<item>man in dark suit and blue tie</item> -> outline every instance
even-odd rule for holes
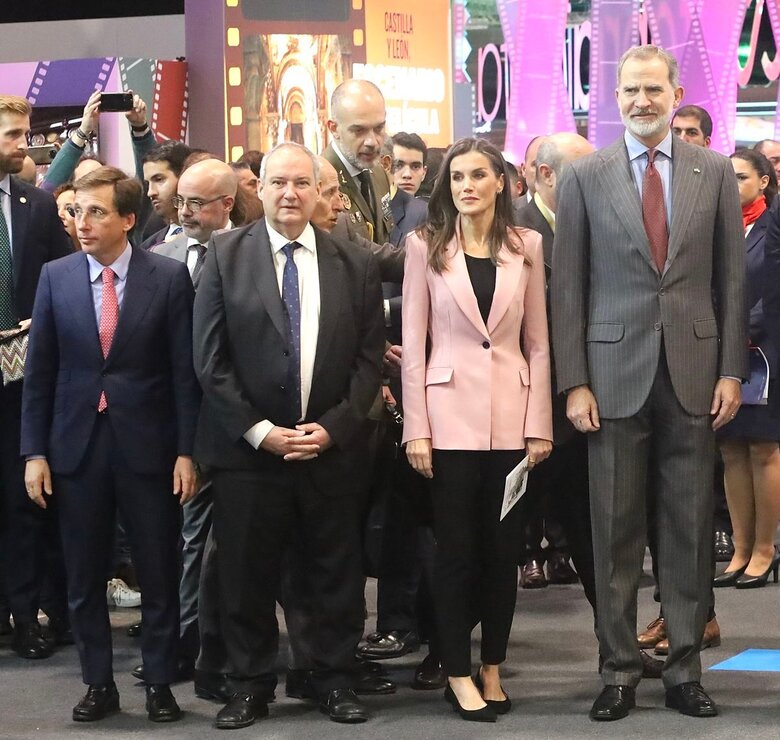
[[[741,401],[740,383],[747,370],[747,323],[743,227],[738,192],[730,161],[711,150],[687,144],[671,134],[670,121],[683,96],[676,59],[663,49],[649,45],[629,49],[619,61],[616,98],[626,131],[613,145],[571,163],[558,190],[552,276],[552,319],[558,390],[567,392],[567,416],[578,431],[589,433],[589,472],[599,637],[605,687],[589,714],[594,720],[619,720],[633,707],[643,667],[636,639],[637,592],[646,542],[646,505],[654,506],[658,545],[658,578],[670,649],[662,674],[667,706],[696,717],[715,717],[718,709],[702,688],[700,652],[710,598],[712,571],[712,492],[715,430],[733,419]]]
[[[12,329],[21,321],[31,318],[35,291],[42,264],[73,252],[72,244],[58,217],[56,203],[50,195],[22,181],[15,175],[21,170],[27,149],[31,109],[25,98],[0,95],[0,330]],[[19,456],[19,438],[21,411],[22,382],[0,385],[0,528],[3,532],[0,562],[8,600],[15,627],[14,648],[21,657],[33,659],[44,658],[51,654],[52,643],[42,635],[38,620],[48,550],[59,550],[56,517],[35,507],[24,494],[24,463]],[[50,573],[49,582],[54,588],[52,603],[46,605],[51,633],[55,640],[66,631],[64,572],[59,575]],[[61,565],[61,555],[51,560]]]
[[[133,248],[127,240],[141,205],[141,184],[114,168],[103,166],[76,182],[74,214],[83,251],[43,266],[34,308],[23,396],[21,454],[27,459],[25,481],[29,497],[43,509],[52,495],[58,504],[68,582],[68,601],[72,626],[88,691],[72,712],[75,721],[95,721],[119,709],[119,698],[113,679],[110,625],[105,596],[106,575],[109,569],[116,511],[121,510],[143,594],[143,655],[149,720],[160,722],[177,720],[181,714],[168,686],[175,680],[177,666],[180,503],[186,502],[196,491],[196,476],[191,457],[200,395],[192,364],[192,284],[185,264]]]
[[[195,368],[204,390],[195,449],[198,462],[211,467],[214,493],[213,533],[216,542],[221,624],[235,695],[216,717],[217,728],[242,728],[267,715],[276,684],[275,663],[278,647],[278,628],[275,612],[282,558],[294,528],[298,530],[312,564],[312,601],[317,618],[312,682],[323,712],[336,722],[362,722],[368,717],[352,688],[355,642],[354,625],[362,621],[362,580],[355,477],[354,441],[380,387],[383,334],[380,276],[371,254],[335,241],[309,224],[319,193],[318,166],[313,154],[300,145],[286,142],[264,156],[261,174],[265,219],[212,238],[195,301]]]

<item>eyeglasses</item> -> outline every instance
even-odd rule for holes
[[[196,199],[188,199],[178,195],[171,198],[171,203],[175,208],[180,210],[186,207],[193,213],[197,213],[206,205],[207,205],[228,196],[220,195],[208,200]]]
[[[103,220],[116,211],[107,211],[99,207],[95,206],[83,210],[80,206],[68,206],[64,209],[75,219],[81,219],[88,216],[90,220],[98,222]]]

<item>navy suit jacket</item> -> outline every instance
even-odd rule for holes
[[[32,186],[11,175],[10,183],[14,278],[14,292],[16,315],[19,319],[31,318],[39,274],[44,263],[73,253],[73,245],[59,218],[55,200],[50,194]]]
[[[185,264],[133,247],[118,325],[107,359],[102,355],[85,253],[76,253],[43,266],[34,307],[23,391],[21,455],[46,455],[53,473],[68,474],[75,472],[88,450],[102,389],[108,400],[108,416],[118,444],[130,468],[141,475],[171,472],[177,455],[191,455],[201,394],[192,364],[192,313],[194,290]]]
[[[390,242],[398,247],[406,234],[422,225],[427,220],[427,202],[411,196],[403,190],[399,188],[390,202],[390,206],[394,221],[394,227],[390,235]]]

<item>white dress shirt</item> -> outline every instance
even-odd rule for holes
[[[11,249],[11,255],[13,260],[13,239],[11,215],[10,174],[6,174],[0,181],[0,206],[6,221]]]
[[[270,242],[280,297],[282,293],[283,272],[286,261],[282,248],[291,241],[295,241],[301,246],[294,251],[294,261],[298,271],[298,284],[301,313],[300,362],[301,394],[301,407],[302,419],[306,416],[311,387],[319,330],[320,304],[320,287],[315,233],[311,225],[307,224],[303,232],[296,239],[291,240],[274,230],[266,220],[266,226]],[[244,434],[244,438],[255,448],[259,447],[265,437],[275,425],[273,421],[265,419],[257,423]]]

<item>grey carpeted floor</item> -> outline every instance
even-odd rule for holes
[[[663,691],[659,681],[643,681],[638,690],[638,707],[629,718],[617,723],[592,723],[586,715],[601,687],[596,670],[596,647],[590,610],[578,585],[519,592],[504,685],[513,702],[513,711],[492,726],[462,722],[443,701],[440,692],[419,692],[408,689],[413,667],[425,654],[421,652],[385,664],[400,687],[396,695],[366,699],[375,716],[367,724],[352,726],[331,724],[314,706],[284,697],[282,676],[269,719],[227,735],[214,729],[211,723],[220,706],[194,698],[191,683],[173,687],[185,715],[180,723],[153,726],[145,717],[143,688],[127,673],[139,660],[138,643],[125,635],[124,627],[138,618],[138,610],[113,611],[116,680],[121,694],[122,713],[87,727],[70,721],[71,708],[83,692],[75,647],[65,648],[45,662],[19,660],[9,649],[0,646],[0,738],[172,738],[224,737],[305,740],[351,737],[365,739],[398,738],[464,740],[474,738],[576,738],[596,736],[604,738],[780,738],[780,673],[704,671],[703,684],[720,706],[721,717],[705,720],[689,719],[663,707]],[[748,648],[780,649],[780,586],[772,584],[756,591],[717,590],[716,606],[723,637],[723,646],[703,652],[704,669]],[[639,615],[641,627],[657,615],[650,578],[645,578],[640,592]],[[375,588],[369,582],[369,603],[373,607]]]

